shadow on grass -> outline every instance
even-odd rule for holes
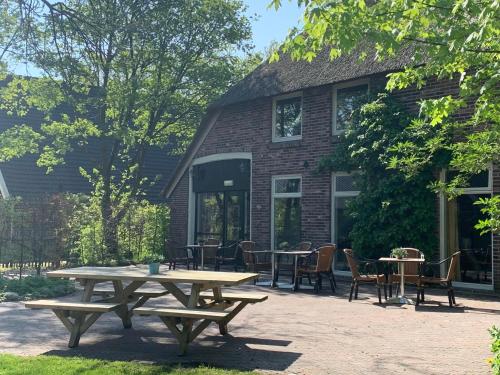
[[[115,361],[138,361],[171,366],[180,365],[184,367],[197,367],[201,365],[226,369],[248,370],[284,371],[289,367],[300,357],[301,353],[287,352],[282,349],[290,344],[290,341],[280,340],[263,339],[252,337],[234,337],[230,335],[220,336],[206,336],[199,339],[190,344],[187,356],[177,356],[179,346],[174,339],[166,335],[160,335],[154,330],[131,330],[126,332],[121,336],[92,343],[87,345],[83,336],[79,347],[72,349],[64,349],[47,351],[44,355],[49,355],[67,357],[82,357],[92,359]]]

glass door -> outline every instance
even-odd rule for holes
[[[205,240],[209,238],[215,238],[225,244],[229,241],[239,241],[249,238],[249,208],[249,193],[245,191],[230,191],[226,192],[206,193],[198,193],[196,199],[197,203],[196,208],[196,224],[195,241]]]

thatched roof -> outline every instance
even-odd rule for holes
[[[217,100],[211,104],[211,108],[219,107],[264,97],[272,96],[309,88],[341,82],[376,74],[400,70],[406,66],[416,64],[413,60],[413,48],[409,46],[402,49],[397,56],[381,61],[376,60],[374,51],[370,52],[365,59],[361,62],[359,52],[354,52],[348,55],[344,55],[332,61],[329,55],[329,50],[325,49],[312,62],[302,61],[293,61],[289,55],[282,56],[278,62],[270,63],[266,62],[262,64],[246,77],[231,88]]]

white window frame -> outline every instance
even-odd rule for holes
[[[352,176],[356,173],[336,172],[332,173],[331,180],[331,195],[332,199],[331,208],[331,242],[336,244],[337,239],[337,235],[335,230],[336,218],[335,214],[336,210],[336,198],[343,197],[355,197],[360,194],[360,191],[338,192],[336,190],[336,177],[347,176]],[[333,270],[335,274],[348,276],[352,273],[349,271],[335,270],[336,262],[336,258],[334,258]],[[342,252],[342,249],[337,250]]]
[[[271,189],[271,247],[270,245],[271,250],[275,250],[274,243],[275,243],[274,238],[275,229],[274,224],[275,200],[275,198],[302,198],[302,175],[294,174],[288,175],[278,175],[272,176],[271,183],[272,184]],[[275,187],[276,181],[281,180],[286,180],[288,179],[299,179],[300,181],[299,188],[300,186],[300,191],[291,193],[275,193]]]
[[[444,259],[448,257],[447,248],[447,217],[446,210],[447,198],[445,193],[439,192],[439,199],[440,204],[439,211],[439,230],[440,258]],[[491,194],[493,197],[493,165],[488,165],[488,187],[470,187],[462,189],[463,194]],[[492,270],[492,283],[490,284],[468,283],[470,282],[452,281],[453,285],[460,288],[469,289],[493,291],[495,282],[493,270]],[[440,182],[446,182],[447,178],[447,169],[442,169],[440,173]],[[447,273],[446,264],[442,264],[440,270],[442,278]],[[493,250],[493,235],[491,235],[491,245]],[[492,250],[492,268],[494,268],[493,254]]]
[[[6,184],[3,176],[1,170],[0,171],[0,198],[6,199],[10,197],[10,195]]]
[[[273,98],[272,111],[272,142],[284,142],[298,140],[302,140],[303,124],[303,95],[302,91],[293,93],[279,96]],[[294,98],[298,98],[299,96],[301,99],[301,108],[300,135],[285,137],[277,136],[275,132],[276,130],[276,116],[277,102],[281,100],[291,99]]]
[[[367,93],[369,94],[371,89],[370,84],[370,79],[363,79],[337,84],[333,86],[332,101],[332,135],[338,135],[342,134],[345,130],[343,129],[337,130],[337,93],[339,89],[341,89],[358,86],[364,85],[368,85]]]

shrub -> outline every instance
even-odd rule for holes
[[[9,280],[5,279],[0,279],[0,291],[7,292],[13,292],[18,294],[21,298],[25,300],[29,299],[50,298],[61,296],[73,293],[75,290],[74,282],[62,279],[54,279],[43,277],[28,276],[21,279],[13,279]]]
[[[491,363],[492,373],[495,375],[500,375],[500,328],[494,326],[490,329],[490,333],[493,340],[491,346],[491,350],[493,354],[493,356],[490,361]]]

